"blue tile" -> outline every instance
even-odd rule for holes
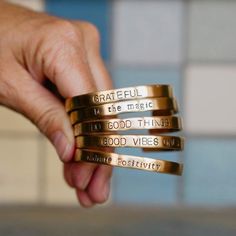
[[[204,205],[208,206],[213,205],[217,205],[222,206],[236,204],[236,173],[235,169],[236,163],[236,140],[218,139],[213,140],[207,139],[192,139],[186,144],[185,172],[184,176],[185,182],[185,199],[186,203],[194,205]]]
[[[174,93],[174,94],[179,102],[181,101],[181,73],[180,69],[156,69],[150,68],[152,69],[135,68],[129,67],[131,68],[127,68],[119,67],[121,68],[114,69],[112,72],[113,81],[116,88],[123,87],[134,86],[152,84],[169,84],[173,87]]]
[[[154,205],[163,205],[176,204],[177,200],[177,182],[180,177],[168,175],[129,169],[116,168],[114,173],[113,200],[115,203],[122,204],[131,204]],[[126,150],[122,149],[118,152],[124,154],[136,156],[151,157],[151,158],[178,161],[178,154],[175,152],[166,153],[168,152],[159,152],[161,153],[153,152],[144,153],[139,149],[131,149]]]
[[[146,205],[155,204],[175,204],[177,201],[177,185],[180,177],[134,170],[116,168],[115,173],[115,177],[114,184],[115,182],[113,197],[115,202],[119,203],[140,204],[148,204]],[[156,68],[146,69],[134,67],[122,67],[112,70],[112,76],[115,88],[151,84],[169,84],[173,87],[175,95],[180,102],[181,92],[181,72],[177,69],[165,69]],[[134,155],[167,160],[178,161],[179,153],[177,152],[143,152],[139,149],[136,149],[122,149],[118,152],[129,155]]]
[[[110,46],[109,39],[109,15],[110,9],[109,0],[88,0],[90,1],[84,0],[46,0],[46,11],[51,14],[64,18],[75,19],[83,20],[91,22],[97,26],[101,34],[101,43],[102,55],[105,60],[109,60],[109,44]]]
[[[179,177],[162,174],[152,173],[135,170],[123,169],[116,169],[114,177],[115,179],[115,189],[113,192],[113,201],[118,204],[131,204],[154,205],[172,205],[176,204],[177,200],[177,179]]]

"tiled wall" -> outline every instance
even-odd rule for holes
[[[150,156],[185,162],[185,169],[183,177],[177,177],[116,168],[113,180],[112,199],[113,204],[140,204],[165,205],[184,204],[192,206],[202,205],[207,206],[227,206],[236,204],[236,174],[235,170],[236,158],[236,107],[234,103],[236,96],[235,90],[236,82],[236,45],[235,41],[236,33],[236,1],[207,0],[203,1],[197,0],[172,0],[167,1],[159,0],[57,0],[48,0],[44,2],[37,0],[13,0],[40,10],[44,10],[52,14],[68,18],[89,20],[98,26],[102,37],[102,55],[108,66],[116,87],[121,87],[142,84],[165,83],[173,85],[175,93],[180,103],[181,113],[184,117],[186,148],[183,153],[145,154]],[[37,131],[30,123],[19,116],[1,107],[0,114],[0,151],[1,155],[0,176],[0,204],[16,202],[27,203],[75,204],[75,198],[72,190],[65,186],[61,172],[61,166],[52,147]],[[131,153],[137,155],[144,155],[138,149]]]

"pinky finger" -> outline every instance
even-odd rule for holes
[[[76,193],[79,203],[80,201],[81,206],[86,207],[84,208],[89,208],[95,205],[96,204],[92,201],[87,192],[82,190],[76,189]]]

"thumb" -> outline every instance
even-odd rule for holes
[[[74,142],[73,131],[63,105],[58,99],[58,98],[36,81],[32,79],[30,74],[19,65],[14,66],[12,78],[17,78],[10,87],[15,88],[11,90],[14,91],[13,100],[11,106],[12,108],[21,113],[32,121],[47,138],[51,141],[55,148],[61,160],[65,162],[69,161],[73,157],[74,149]],[[18,66],[18,69],[15,68]]]

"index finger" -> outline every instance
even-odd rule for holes
[[[57,22],[57,34],[50,34],[47,37],[47,42],[43,45],[41,54],[42,54],[43,69],[44,73],[48,78],[51,81],[55,84],[60,94],[64,97],[70,97],[81,94],[86,93],[92,92],[96,90],[96,85],[91,72],[87,57],[87,54],[85,48],[84,35],[80,28],[75,26],[72,22],[62,20],[62,21]]]

